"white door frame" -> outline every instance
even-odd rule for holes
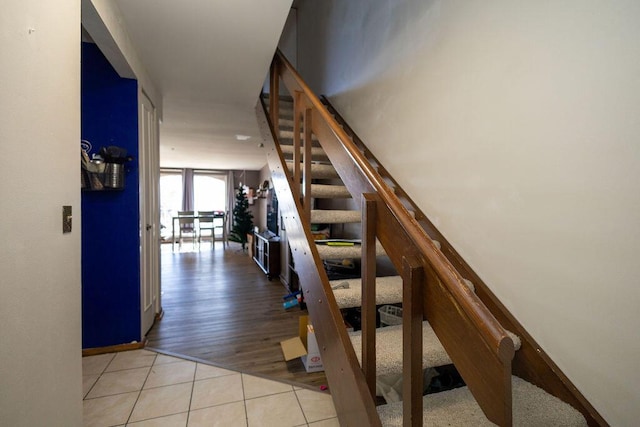
[[[159,122],[156,108],[141,87],[139,93],[139,139],[140,207],[140,293],[141,315],[141,338],[143,338],[152,326],[157,315],[161,310],[160,291],[161,287],[160,278],[160,221],[159,186]]]

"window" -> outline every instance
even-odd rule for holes
[[[198,211],[227,211],[227,195],[226,174],[203,171],[195,171],[193,175],[193,185],[194,205],[193,210]],[[181,170],[163,170],[160,174],[160,208],[161,236],[166,240],[170,239],[172,231],[172,221],[179,211],[183,210],[183,176]]]
[[[202,172],[194,172],[194,209],[197,211],[226,211],[226,176],[217,174]]]
[[[160,176],[160,207],[161,237],[170,239],[172,230],[172,219],[182,207],[182,175],[180,171],[161,171]]]

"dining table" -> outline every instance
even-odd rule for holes
[[[196,213],[192,215],[177,215],[172,217],[172,250],[175,250],[176,238],[176,224],[179,219],[192,219],[194,223],[194,234],[200,229],[199,228],[199,220],[202,218],[212,218],[215,220],[217,219],[222,221],[222,230],[223,234],[222,238],[223,242],[227,243],[227,232],[226,215],[224,211],[216,211],[211,215],[203,215]],[[212,239],[214,243],[216,241],[215,234],[216,232],[212,232]],[[197,235],[198,241],[200,236]],[[195,234],[194,239],[196,238]]]

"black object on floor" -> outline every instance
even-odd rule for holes
[[[431,381],[425,393],[426,394],[436,393],[457,388],[464,387],[466,384],[456,369],[454,365],[448,365],[435,368],[438,373]]]

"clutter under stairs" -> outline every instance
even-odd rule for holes
[[[362,223],[363,217],[360,194],[353,195],[342,181],[335,165],[329,160],[330,156],[322,147],[317,136],[304,128],[309,119],[305,117],[296,127],[292,97],[280,97],[277,105],[278,129],[271,129],[274,142],[279,148],[283,170],[290,185],[311,192],[297,195],[306,212],[300,212],[300,218],[307,217],[306,236],[314,236],[308,245],[313,245],[323,263],[317,269],[341,266],[357,270],[363,257],[364,242],[359,238],[367,233]],[[394,381],[402,382],[404,357],[403,324],[386,326],[377,319],[375,334],[375,371],[378,394],[386,395],[387,402],[376,407],[381,424],[386,426],[415,425],[444,425],[449,426],[492,425],[469,389],[463,384],[446,391],[434,392],[430,390],[428,382],[438,375],[437,368],[446,367],[455,371],[452,360],[429,322],[423,319],[421,327],[422,337],[421,365],[425,394],[421,405],[423,409],[422,419],[403,420],[403,414],[409,414],[403,407],[401,387],[392,395],[380,391]],[[511,381],[513,418],[504,425],[531,426],[582,426],[588,424],[582,414],[571,406],[523,379],[513,376]],[[372,268],[376,272],[384,270],[384,275],[375,278],[375,306],[379,311],[384,306],[401,308],[403,300],[403,277],[396,271],[380,241],[375,239],[375,248],[369,248],[370,253],[375,251],[375,264],[384,266]],[[343,315],[362,306],[363,279],[359,277],[342,277],[328,282],[337,306]],[[363,331],[357,330],[348,334],[359,363],[363,366]],[[513,333],[506,331],[516,351],[520,348],[521,339]],[[467,291],[473,293],[476,289],[471,281],[462,279]],[[440,241],[430,240],[436,250],[440,250]],[[298,151],[295,140],[299,130]],[[273,110],[275,105],[273,101],[269,104]],[[397,194],[402,189],[393,189]],[[333,391],[334,386],[328,377]]]

